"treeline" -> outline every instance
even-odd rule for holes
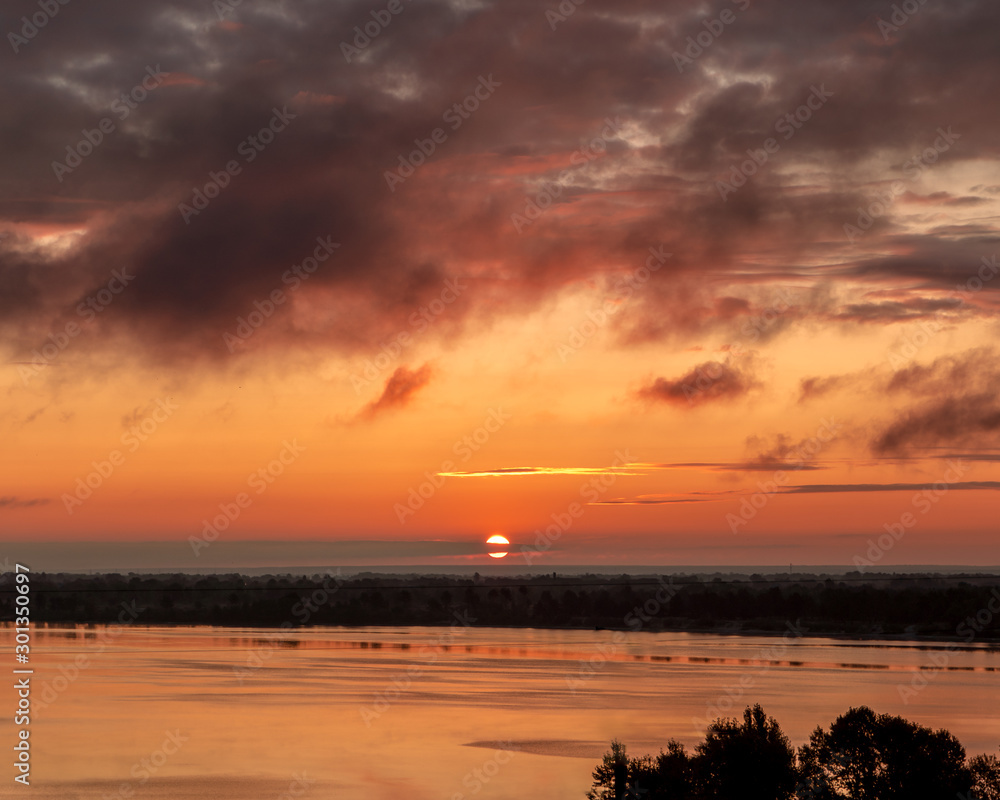
[[[138,624],[201,624],[274,627],[283,625],[451,625],[457,612],[478,626],[579,627],[653,631],[784,632],[790,622],[806,635],[884,636],[917,635],[981,641],[1000,640],[1000,579],[994,577],[890,576],[854,574],[838,578],[808,576],[740,579],[700,576],[538,576],[518,578],[360,575],[345,579],[334,575],[249,577],[238,575],[33,574],[31,590],[32,617],[36,622],[83,623],[114,622],[123,604],[135,602],[141,611]],[[13,591],[0,593],[3,619],[13,618]],[[11,588],[9,575],[0,582],[0,588]]]
[[[995,755],[979,755],[966,760],[965,750],[955,737],[945,730],[934,731],[897,716],[877,714],[868,707],[852,708],[831,724],[828,730],[817,727],[806,744],[795,751],[777,723],[758,705],[746,708],[742,721],[721,718],[708,727],[704,740],[689,754],[682,744],[672,739],[657,756],[629,757],[625,747],[616,740],[593,773],[593,786],[587,797],[594,800],[793,800],[1000,800],[1000,762]]]

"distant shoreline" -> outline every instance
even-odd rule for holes
[[[798,637],[928,644],[965,642],[990,645],[1000,642],[1000,575],[770,575],[724,579],[720,576],[608,575],[569,576],[549,573],[525,577],[465,576],[316,575],[312,577],[281,575],[100,574],[89,575],[37,573],[32,580],[33,623],[97,624],[116,621],[123,608],[136,608],[135,625],[206,625],[288,630],[310,626],[371,627],[468,625],[478,627],[667,632],[755,637],[782,636],[791,631]],[[2,619],[13,619],[14,595],[9,575],[0,580]]]

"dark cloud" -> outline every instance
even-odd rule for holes
[[[428,363],[414,370],[404,366],[398,367],[387,381],[383,391],[379,398],[371,402],[359,415],[359,419],[369,421],[387,411],[404,407],[410,403],[418,391],[428,384],[432,376],[432,369]]]
[[[937,484],[918,483],[872,484],[826,484],[790,486],[778,488],[781,493],[798,494],[860,492],[932,491],[939,490],[944,485],[950,490],[989,491],[995,491],[1000,490],[1000,481],[957,481]]]
[[[843,228],[949,125],[961,136],[940,160],[951,164],[996,159],[994,89],[1000,58],[993,34],[1000,22],[1000,7],[985,0],[924,6],[904,28],[885,41],[875,24],[888,8],[875,0],[788,3],[756,0],[681,74],[673,57],[701,27],[707,11],[681,2],[589,0],[553,30],[541,6],[528,0],[411,3],[349,64],[339,47],[371,16],[365,2],[241,4],[224,20],[203,0],[127,5],[97,0],[66,7],[16,53],[5,49],[0,94],[6,116],[0,135],[4,181],[0,200],[0,331],[18,360],[70,322],[84,325],[67,357],[78,361],[103,348],[163,361],[228,360],[290,346],[365,354],[410,325],[411,315],[439,297],[450,277],[469,285],[426,335],[446,338],[501,316],[528,312],[577,282],[629,274],[642,265],[648,247],[664,244],[676,255],[636,296],[617,326],[623,343],[710,331],[731,335],[765,306],[759,296],[778,286],[849,276],[864,284],[903,279],[916,298],[871,304],[846,300],[842,310],[804,304],[752,338],[763,340],[811,317],[883,324],[962,307],[919,294],[967,279],[1000,240],[977,190],[992,198],[996,186],[915,198],[913,186],[865,235],[863,249],[845,239]],[[821,84],[835,94],[743,187],[723,201],[715,186]],[[221,340],[279,288],[289,296],[235,354]],[[330,236],[343,246],[293,292],[282,276],[312,255],[316,238]],[[106,116],[116,128],[59,181],[52,168]],[[136,278],[89,322],[76,308],[106,286],[112,269],[127,268]],[[925,215],[978,202],[978,219],[935,230],[909,224],[914,209]],[[384,178],[437,129],[448,137],[393,191]],[[442,116],[479,86],[480,75],[501,85],[454,131]],[[287,109],[288,125],[249,164],[236,148],[270,123],[274,109]],[[185,221],[178,210],[235,159],[241,167],[201,212]],[[561,188],[550,209],[519,234],[510,219],[557,179]],[[157,66],[166,77],[122,119],[120,99]],[[732,374],[702,399],[745,393],[745,376]],[[622,119],[622,127],[593,149],[608,120]],[[36,2],[16,1],[10,19],[37,11]],[[708,16],[733,5],[716,2]]]
[[[957,395],[964,391],[982,392],[1000,388],[1000,362],[994,348],[985,347],[940,357],[928,364],[915,363],[895,371],[885,384],[885,390],[891,393],[902,392],[922,396]]]
[[[834,315],[836,320],[866,323],[905,322],[936,317],[941,311],[953,311],[962,307],[963,301],[957,298],[933,299],[917,297],[904,301],[873,303],[847,304]]]
[[[939,357],[928,363],[911,362],[890,372],[873,368],[835,376],[806,378],[801,381],[799,403],[822,397],[831,392],[850,389],[884,396],[891,411],[889,418],[875,423],[870,445],[875,454],[899,456],[914,448],[926,450],[942,447],[965,446],[989,449],[1000,443],[997,433],[1000,427],[1000,362],[993,347],[979,347]],[[937,331],[931,329],[928,335],[933,336]]]
[[[937,456],[937,458],[948,460],[971,461],[982,462],[987,463],[1000,462],[1000,454],[972,453],[965,453],[959,454],[949,453]]]
[[[774,490],[778,494],[870,493],[907,491],[912,492],[931,491],[939,494],[943,490],[980,491],[1000,491],[1000,481],[944,481],[939,483],[904,483],[820,484],[781,486]],[[592,502],[588,505],[659,505],[663,504],[709,502],[730,499],[734,496],[751,492],[727,491],[716,492],[693,492],[688,495],[640,495],[634,498],[619,498]]]
[[[14,496],[0,496],[0,509],[26,508],[45,505],[52,501],[48,498],[22,498]]]
[[[818,455],[838,438],[838,434],[841,424],[834,419],[822,423],[815,436],[795,440],[787,434],[779,434],[771,439],[754,435],[747,438],[747,448],[753,455],[745,462],[758,470],[809,470],[820,469],[814,463]]]
[[[1000,400],[995,393],[985,394],[967,394],[960,397],[951,397],[905,412],[882,431],[871,444],[877,454],[899,453],[913,447],[924,447],[942,444],[969,443],[980,443],[997,440],[995,435],[1000,431]]]
[[[667,498],[652,496],[640,496],[633,499],[614,499],[593,501],[588,503],[588,505],[654,505],[687,504],[705,502],[709,502],[711,498],[698,498],[694,497],[684,498]]]
[[[750,472],[784,470],[801,470],[812,471],[825,469],[829,467],[812,464],[806,464],[799,461],[761,460],[754,461],[734,462],[700,462],[649,464],[643,464],[643,468],[668,469],[680,469],[701,470],[713,472]]]
[[[1000,429],[1000,369],[994,348],[985,347],[941,357],[928,364],[915,364],[897,371],[885,381],[883,389],[886,393],[920,398],[920,404],[899,411],[893,420],[883,426],[872,441],[872,449],[879,454],[900,453],[914,447],[928,447],[962,445],[989,446],[997,443],[997,433]]]
[[[397,540],[290,541],[286,540],[225,540],[221,539],[195,556],[187,540],[130,542],[124,541],[38,541],[6,542],[7,551],[20,563],[45,563],[47,571],[96,572],[122,572],[141,570],[162,572],[177,569],[212,570],[218,569],[284,572],[306,567],[312,572],[329,571],[329,565],[357,563],[367,565],[383,563],[398,564],[417,558],[417,563],[426,563],[427,559],[454,557],[460,558],[487,553],[497,547],[481,541]],[[510,549],[520,545],[515,541],[509,545]]]
[[[747,358],[728,357],[724,362],[711,361],[698,365],[687,373],[675,379],[658,378],[638,391],[639,398],[684,406],[692,406],[714,401],[744,396],[760,385]]]
[[[849,383],[848,379],[844,376],[833,376],[825,377],[815,376],[801,379],[799,401],[800,403],[820,397],[824,396],[836,390]]]

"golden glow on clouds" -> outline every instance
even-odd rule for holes
[[[469,472],[441,472],[437,475],[444,477],[505,477],[539,475],[639,475],[643,473],[630,471],[626,469],[618,469],[570,467],[561,468],[555,467],[528,467],[524,468],[506,468]]]

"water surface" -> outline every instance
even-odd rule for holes
[[[47,799],[144,798],[148,800],[303,798],[544,798],[581,800],[591,783],[590,773],[613,736],[624,740],[632,753],[655,752],[671,737],[692,745],[702,737],[705,721],[759,701],[796,745],[851,706],[863,704],[956,734],[970,752],[995,752],[1000,735],[996,696],[1000,651],[974,646],[957,649],[895,642],[851,642],[816,638],[748,637],[690,634],[468,628],[458,624],[453,628],[324,628],[287,632],[229,628],[88,627],[37,629],[33,634],[32,796]],[[0,630],[4,650],[12,653],[13,630]],[[12,717],[4,714],[5,741],[13,741]]]

